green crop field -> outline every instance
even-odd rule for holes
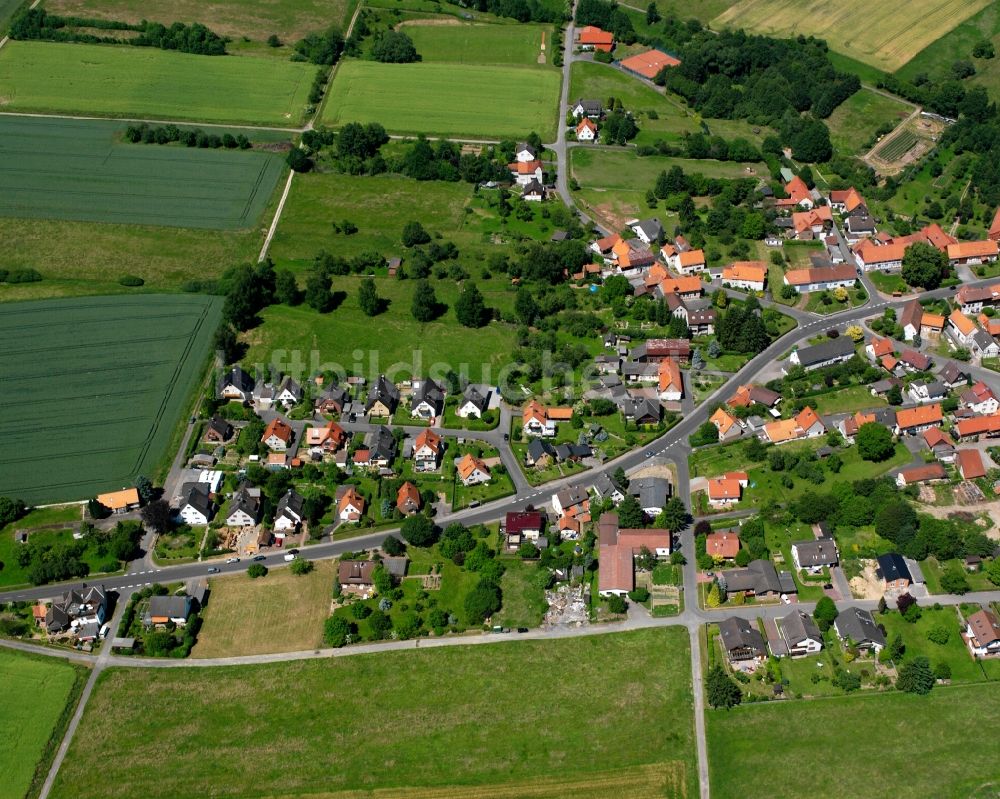
[[[537,65],[540,69],[551,63],[551,27],[529,25],[477,24],[437,24],[433,23],[455,22],[453,18],[448,17],[441,19],[421,19],[402,23],[396,28],[403,30],[413,41],[424,62],[444,62],[466,64],[486,64]],[[544,35],[546,46],[546,64],[537,64]]]
[[[55,13],[63,15],[118,20],[137,23],[144,19],[153,20],[168,25],[174,21],[199,22],[221,35],[236,37],[247,36],[259,42],[273,33],[283,40],[291,43],[309,33],[321,31],[335,23],[346,27],[348,12],[355,4],[350,0],[270,0],[264,3],[257,0],[213,0],[209,4],[198,0],[46,0],[45,7]]]
[[[259,666],[194,669],[111,669],[102,674],[54,787],[53,797],[78,799],[144,796],[148,798],[302,796],[318,790],[327,798],[367,795],[474,797],[693,797],[697,794],[687,631],[675,628],[540,642],[512,641],[490,646],[448,647]],[[614,690],[593,690],[580,702],[581,686],[599,684],[615,674]],[[569,662],[573,664],[573,677],[557,677]],[[261,756],[261,747],[276,749],[282,756]],[[128,729],[129,746],[121,745],[121,730]],[[656,785],[647,783],[652,772],[659,774]]]
[[[494,139],[522,137],[535,130],[546,140],[554,139],[560,77],[558,71],[528,67],[469,65],[441,63],[387,64],[370,61],[346,60],[338,68],[323,109],[322,121],[335,127],[351,122],[380,122],[391,132]]]
[[[1000,684],[986,684],[934,688],[930,695],[922,697],[893,691],[884,694],[750,705],[729,711],[709,711],[706,718],[712,795],[753,799],[796,799],[806,794],[817,799],[895,799],[899,797],[995,797],[1000,786],[1000,761],[986,754],[1000,733]],[[803,763],[809,763],[809,789],[788,776],[797,773]]]
[[[700,173],[710,178],[738,178],[766,174],[767,168],[763,163],[726,162],[707,159],[698,160],[660,156],[641,157],[631,150],[612,150],[577,147],[572,149],[570,159],[571,174],[585,187],[644,191],[651,189],[659,172],[679,166],[688,174]]]
[[[247,227],[255,223],[266,205],[284,167],[282,157],[277,153],[124,143],[117,139],[123,124],[114,122],[9,116],[0,118],[0,182],[5,186],[0,198],[0,215],[219,229]]]
[[[832,50],[890,72],[900,68],[927,46],[988,5],[992,0],[912,0],[905,2],[875,4],[862,0],[741,0],[712,20],[712,27],[745,28],[755,32],[778,36],[813,35],[826,40]]]
[[[103,116],[173,119],[206,122],[260,124],[292,126],[301,123],[315,66],[278,60],[230,56],[200,56],[156,49],[27,41],[11,41],[0,52],[0,108],[6,111],[88,114]]]
[[[874,156],[889,162],[895,161],[904,155],[917,144],[919,138],[912,130],[904,129],[892,139],[881,144],[873,153]]]
[[[58,727],[79,676],[84,670],[56,658],[30,656],[6,650],[0,650],[0,683],[3,687],[0,697],[0,738],[4,742],[0,750],[0,799],[22,799],[29,791],[37,769],[54,751],[52,738]]]
[[[945,35],[930,44],[898,71],[900,77],[911,81],[922,72],[936,79],[948,77],[952,64],[959,60],[971,60],[974,64],[978,73],[967,82],[985,85],[995,100],[1000,98],[1000,64],[997,59],[974,59],[971,52],[979,41],[991,41],[996,49],[1000,49],[1000,4],[990,3],[978,13],[965,20]]]
[[[847,155],[861,154],[867,150],[866,146],[878,128],[884,124],[896,125],[903,120],[914,110],[913,106],[866,89],[861,89],[841,104],[827,120],[832,142],[839,153]]]
[[[0,360],[5,391],[0,403],[0,428],[8,443],[0,457],[0,481],[5,493],[35,504],[85,498],[129,484],[140,473],[152,474],[160,464],[176,425],[201,374],[220,312],[219,299],[192,295],[141,295],[129,298],[107,297],[0,305],[0,336],[5,344]]]

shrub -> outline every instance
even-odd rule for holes
[[[120,285],[128,287],[138,287],[144,285],[144,279],[135,275],[128,274],[120,277],[118,281]]]

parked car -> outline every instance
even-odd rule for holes
[[[209,574],[219,573],[221,570],[217,567],[211,567],[207,570]]]
[[[255,562],[263,561],[266,560],[266,556],[262,555],[258,555],[251,559]]]
[[[238,557],[231,557],[227,559],[226,559],[225,563],[229,564],[232,563],[236,563],[240,562],[240,558]]]
[[[284,561],[288,562],[296,560],[296,555],[290,551],[283,556]]]
[[[288,549],[288,554],[292,555],[296,555],[299,554],[300,549],[294,548],[289,550]]]

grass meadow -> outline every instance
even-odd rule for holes
[[[401,23],[396,29],[402,30],[412,39],[424,63],[486,64],[536,66],[540,69],[555,70],[551,65],[551,27],[534,25],[474,24],[438,24],[455,22],[454,18],[447,17],[440,19],[421,19]],[[543,37],[546,43],[546,64],[538,64]]]
[[[172,797],[255,797],[306,794],[322,785],[326,799],[372,792],[411,797],[566,796],[692,797],[697,793],[687,632],[676,628],[540,642],[509,640],[494,645],[424,649],[260,666],[183,670],[108,670],[102,675],[54,788],[53,797]],[[581,687],[599,685],[615,674],[615,690],[590,690],[586,703],[579,702]],[[129,730],[129,747],[121,748],[121,729]],[[280,750],[281,756],[261,756],[261,748]]]
[[[0,402],[0,429],[8,443],[0,457],[0,483],[6,492],[31,504],[82,499],[129,484],[138,473],[153,476],[161,463],[176,425],[201,374],[221,309],[220,299],[191,295],[142,295],[130,298],[104,297],[0,305],[0,336],[6,344],[0,362],[6,390]]]
[[[996,796],[1000,780],[1000,764],[995,757],[983,756],[983,744],[1000,736],[1000,684],[937,686],[925,697],[896,692],[778,703],[772,702],[707,712],[708,756],[713,796],[753,799],[798,799],[805,789],[799,780],[788,778],[807,763],[809,775],[808,796],[820,799],[907,799],[921,797],[960,798]]]
[[[425,133],[429,135],[495,139],[522,137],[535,130],[547,141],[554,138],[560,76],[558,70],[527,67],[474,65],[442,63],[387,64],[371,61],[346,60],[338,67],[323,108],[322,122],[337,127],[349,122],[379,122],[392,133]]]
[[[905,3],[885,3],[874,5],[864,0],[806,0],[741,0],[712,20],[712,28],[732,27],[775,36],[813,35],[826,40],[831,49],[878,68],[891,72],[900,68],[929,45],[990,4],[990,0],[915,0]]]
[[[272,59],[200,56],[156,49],[12,40],[0,52],[0,107],[4,110],[123,117],[155,118],[217,123],[236,123],[295,126],[301,123],[315,66]]]
[[[354,4],[351,0],[274,0],[264,3],[253,0],[213,0],[210,4],[195,0],[47,0],[46,8],[54,13],[70,16],[127,21],[135,24],[145,19],[157,21],[167,25],[177,20],[202,23],[217,33],[235,38],[244,36],[260,41],[276,33],[282,41],[291,43],[309,33],[322,31],[334,23],[346,27],[348,15]]]
[[[35,784],[36,772],[47,766],[58,744],[58,736],[68,719],[68,705],[76,690],[81,687],[85,670],[57,658],[32,656],[0,649],[0,683],[3,687],[0,697],[0,738],[4,742],[0,750],[0,799],[23,799]]]
[[[708,159],[697,160],[662,156],[639,157],[633,150],[612,150],[577,147],[572,149],[570,156],[570,168],[572,176],[576,178],[582,186],[643,192],[652,188],[658,174],[676,165],[681,167],[686,174],[702,174],[710,178],[725,178],[734,179],[767,172],[764,163],[750,163],[719,161]]]
[[[31,117],[1,117],[0,122],[0,181],[5,187],[0,199],[0,215],[8,216],[219,229],[244,228],[254,224],[262,214],[285,166],[280,154],[249,151],[208,149],[125,143],[119,139],[122,123]]]
[[[913,106],[863,88],[841,103],[827,121],[833,145],[838,152],[845,155],[856,155],[863,154],[867,148],[865,146],[879,127],[886,123],[896,125],[907,117],[913,110]]]
[[[295,575],[288,569],[271,570],[265,578],[253,580],[244,574],[210,580],[211,597],[203,614],[203,625],[192,653],[192,657],[205,658],[312,649],[322,644],[323,622],[329,614],[332,586],[338,562],[331,560],[315,561],[315,569],[307,575]]]

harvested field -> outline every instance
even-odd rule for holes
[[[138,474],[153,475],[165,455],[175,427],[200,376],[220,314],[220,298],[191,295],[140,295],[6,304],[0,307],[0,336],[6,344],[0,362],[6,390],[0,402],[0,431],[8,442],[0,457],[0,481],[5,493],[34,504],[83,499],[130,484]]]
[[[312,649],[322,644],[323,622],[330,612],[331,590],[337,565],[335,560],[316,561],[316,568],[308,575],[294,575],[289,568],[273,570],[264,578],[253,580],[244,574],[210,580],[211,596],[203,616],[203,624],[192,657],[203,658],[257,654]]]
[[[124,125],[116,122],[9,116],[0,118],[0,182],[5,187],[0,197],[0,215],[4,216],[219,229],[245,228],[254,224],[266,206],[284,166],[282,156],[276,153],[124,143],[119,138]]]
[[[351,122],[380,122],[390,132],[493,139],[523,137],[535,130],[546,140],[554,138],[560,76],[557,70],[526,66],[459,65],[443,63],[386,64],[370,61],[346,60],[338,68],[323,109],[322,122],[335,127]]]
[[[302,121],[315,66],[263,58],[194,55],[157,49],[12,40],[0,52],[0,110],[226,123],[294,126]]]
[[[712,20],[712,27],[746,28],[755,32],[778,36],[813,35],[826,40],[831,49],[891,73],[901,67],[933,42],[988,5],[991,0],[915,0],[911,2],[874,4],[860,0],[741,0]]]
[[[108,669],[100,678],[51,796],[78,799],[225,797],[303,796],[322,786],[328,797],[370,796],[437,797],[692,797],[697,793],[688,637],[684,629],[672,628],[538,642],[511,640],[491,645],[429,648],[330,659],[238,667],[158,670]],[[618,674],[616,691],[595,691],[580,703],[580,686],[594,684],[613,670]],[[283,757],[262,757],[256,742],[279,748]],[[120,747],[123,724],[129,731],[129,748]],[[569,663],[573,663],[573,675],[553,678]],[[544,691],[517,690],[516,685],[543,685]]]

